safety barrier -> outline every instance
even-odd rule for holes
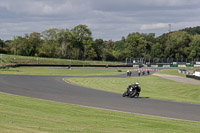
[[[191,78],[195,79],[200,80],[200,77],[195,75],[192,73],[191,73],[184,69],[179,69],[178,72],[183,74],[187,74],[186,75],[187,78]]]
[[[163,68],[174,67],[184,68],[189,67],[196,67],[194,68],[198,67],[197,68],[199,67],[200,69],[200,65],[186,65],[188,64],[184,65],[180,65],[174,64],[169,65],[163,64],[159,64],[153,65],[149,64],[147,65],[143,65],[143,67],[165,67]],[[133,66],[135,66],[134,64]]]
[[[186,75],[187,78],[191,78],[195,79],[200,80],[200,77],[193,75]]]
[[[0,66],[0,69],[8,67],[18,67],[27,66],[27,67],[29,66],[44,67],[42,66],[46,67],[44,66],[49,67],[49,66],[56,67],[70,67],[68,66],[73,67],[134,67],[138,68],[139,66],[139,68],[144,67],[162,68],[162,67],[165,68],[176,67],[181,68],[192,67],[196,68],[200,68],[200,65],[171,65],[173,64],[169,65],[161,65],[163,64],[153,65],[150,64],[146,65],[60,65],[44,64],[16,64],[14,65],[8,65]]]

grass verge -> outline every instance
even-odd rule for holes
[[[76,106],[63,103],[59,103],[48,101],[18,96],[0,93],[0,133],[6,133],[10,132],[21,133],[31,133],[35,132],[40,133],[60,133],[81,132],[86,133],[90,132],[97,133],[103,132],[110,133],[118,133],[125,132],[130,133],[134,132],[141,133],[169,133],[186,133],[190,132],[195,133],[199,133],[200,129],[200,123],[196,122],[191,122],[176,120],[167,119],[154,117],[131,114],[104,110],[85,107]]]
[[[111,75],[122,74],[123,72],[117,72],[117,68],[92,68],[84,67],[74,68],[74,67],[71,69],[64,68],[46,67],[15,67],[17,68],[12,68],[0,69],[0,74],[8,74],[25,75],[49,75],[66,76],[81,76],[98,75]],[[124,72],[129,68],[121,68]]]
[[[179,76],[184,77],[186,77],[186,74],[179,73],[178,70],[179,69],[164,69],[156,73],[161,74],[166,74]]]
[[[91,88],[118,93],[122,94],[126,89],[128,85],[136,82],[137,80],[141,85],[142,90],[140,96],[143,97],[149,97],[155,99],[156,99],[185,102],[194,103],[200,103],[200,90],[199,85],[189,84],[180,83],[170,80],[165,79],[155,76],[145,76],[143,77],[120,78],[71,78],[66,78],[65,80],[71,83]]]
[[[27,56],[10,55],[6,54],[1,54],[2,56],[2,58],[0,58],[0,65],[7,64],[46,64],[69,65],[122,65],[126,64],[122,62],[117,62],[101,61],[86,61],[76,60],[66,59],[50,58],[35,57]]]

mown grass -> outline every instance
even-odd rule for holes
[[[86,61],[76,60],[66,59],[50,58],[35,57],[25,56],[9,55],[5,54],[1,54],[2,56],[2,58],[0,58],[0,65],[13,64],[45,64],[62,65],[123,65],[126,63],[118,62],[101,61]]]
[[[145,77],[141,77],[121,78],[103,78],[99,77],[93,78],[68,78],[64,79],[71,83],[86,87],[93,88],[106,91],[118,93],[122,94],[126,89],[128,85],[136,82],[136,81],[140,83],[142,89],[140,97],[149,97],[155,99],[156,99],[185,102],[194,103],[200,103],[200,89],[199,85],[190,84],[180,83],[170,80],[165,79],[155,76],[143,76]]]
[[[104,132],[109,133],[120,133],[124,132],[131,133],[135,132],[140,133],[188,133],[190,132],[195,133],[199,133],[200,129],[200,123],[196,122],[190,122],[177,120],[173,120],[161,118],[146,116],[124,113],[117,112],[113,111],[106,111],[104,110],[85,107],[76,106],[63,103],[59,103],[48,101],[24,97],[11,95],[0,93],[0,133],[48,133],[62,133],[81,132],[86,133],[90,132],[95,133],[100,133]]]
[[[177,69],[163,69],[163,70],[158,72],[158,73],[163,74],[175,75],[179,76],[186,77],[186,74],[180,73],[178,72],[178,67]],[[200,71],[200,69],[198,68],[186,68],[185,70],[188,72],[193,73],[195,71]],[[179,68],[179,69],[183,69],[181,68]]]
[[[105,68],[101,67],[99,68],[81,67],[77,68],[73,67],[70,69],[65,68],[47,67],[15,67],[17,68],[12,68],[0,69],[0,74],[8,74],[25,75],[48,75],[65,76],[81,76],[98,75],[113,75],[125,73],[129,68],[120,68],[120,69],[125,72],[117,72],[118,68]]]
[[[156,73],[163,74],[176,75],[177,76],[186,77],[186,74],[179,73],[178,70],[179,69],[162,69],[164,70],[158,72]]]
[[[180,83],[173,81],[165,79],[160,78],[155,76],[148,76],[144,77],[121,78],[93,78],[95,77],[89,78],[75,78],[65,79],[69,82],[82,86],[108,91],[122,94],[125,90],[128,85],[133,83],[137,81],[140,82],[142,89],[141,96],[144,97],[148,97],[156,99],[187,102],[196,103],[200,103],[200,90],[199,85],[187,84]],[[117,68],[83,68],[85,67],[79,68],[73,68],[70,70],[65,68],[43,67],[17,67],[19,68],[0,69],[0,74],[7,74],[30,75],[46,75],[69,76],[78,76],[101,75],[108,75],[121,74],[124,72],[117,72]],[[168,70],[163,70],[158,73],[161,73],[179,75],[177,69],[172,69]],[[130,68],[119,68],[125,72],[128,69],[132,69]]]

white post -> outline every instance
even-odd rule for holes
[[[128,58],[126,58],[126,64],[127,66],[127,62]]]
[[[1,65],[3,62],[2,61],[3,57],[2,53],[0,56],[1,60]]]

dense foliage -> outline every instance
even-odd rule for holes
[[[171,32],[160,36],[156,38],[154,33],[145,34],[136,32],[137,33],[132,33],[118,41],[115,42],[111,40],[96,39],[96,40],[93,39],[91,30],[85,25],[79,25],[70,30],[68,29],[57,29],[55,28],[44,31],[41,33],[34,32],[29,34],[25,34],[25,36],[18,36],[13,39],[14,40],[4,41],[0,39],[0,53],[4,53],[20,55],[29,56],[49,57],[62,58],[72,59],[87,60],[96,60],[123,61],[127,58],[200,58],[200,27],[188,28],[178,31]]]

